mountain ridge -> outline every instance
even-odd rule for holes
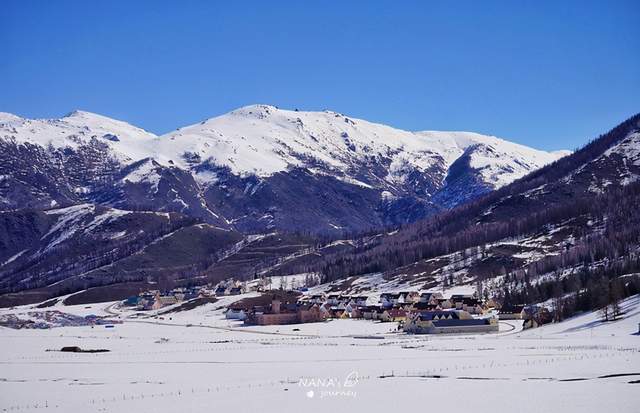
[[[86,202],[124,209],[178,212],[193,216],[215,225],[250,233],[271,230],[330,232],[358,231],[410,222],[454,206],[504,185],[564,155],[560,152],[548,153],[493,137],[467,132],[406,131],[329,111],[305,112],[286,110],[267,105],[250,105],[159,136],[127,123],[85,111],[75,111],[60,119],[26,119],[7,114],[0,116],[0,141],[4,154],[0,156],[0,209],[61,207]],[[311,200],[320,207],[293,222],[290,218],[301,213],[302,200]]]

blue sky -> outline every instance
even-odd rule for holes
[[[159,134],[253,103],[269,103],[280,107],[310,110],[328,109],[410,130],[467,130],[491,134],[543,149],[575,148],[640,110],[640,1],[506,1],[502,2],[360,1],[247,1],[123,2],[3,0],[0,12],[0,110],[28,117],[59,117],[77,108],[125,120]]]

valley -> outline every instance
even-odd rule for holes
[[[523,332],[517,320],[501,321],[501,331],[495,334],[446,336],[410,336],[395,332],[391,324],[349,319],[289,326],[245,327],[224,318],[220,308],[228,299],[160,319],[137,319],[109,304],[50,307],[78,315],[97,314],[123,320],[112,329],[101,326],[59,327],[46,330],[13,330],[0,327],[0,340],[3,394],[12,394],[11,399],[0,398],[0,408],[9,411],[121,411],[129,408],[162,412],[180,409],[200,410],[215,407],[249,412],[267,405],[278,405],[280,411],[341,409],[347,406],[356,410],[407,409],[427,399],[434,408],[449,408],[454,398],[457,408],[490,410],[495,402],[490,396],[499,390],[502,406],[518,406],[519,411],[534,412],[561,409],[567,412],[616,408],[620,411],[633,411],[640,362],[636,336],[640,313],[640,301],[637,295],[623,302],[624,316],[620,321],[599,324],[599,314],[586,314],[558,323]],[[62,353],[54,351],[65,346],[109,349],[104,354]],[[522,403],[523,394],[536,393],[536,403]],[[11,312],[41,311],[22,307]],[[399,399],[389,394],[403,394]]]

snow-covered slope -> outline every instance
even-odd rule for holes
[[[598,193],[602,191],[602,188],[612,185],[626,185],[637,180],[640,175],[640,132],[636,131],[629,134],[621,141],[607,150],[599,157],[587,164],[586,164],[575,173],[567,178],[570,181],[575,179],[579,179],[581,175],[586,176],[590,183],[589,191]],[[598,177],[593,173],[593,169],[606,170],[610,170],[607,176]]]
[[[548,153],[489,136],[466,132],[409,132],[332,112],[304,112],[285,110],[266,105],[251,105],[161,136],[157,136],[123,122],[87,112],[76,111],[61,119],[31,120],[4,113],[0,117],[0,210],[25,207],[44,208],[92,202],[124,209],[182,212],[221,226],[231,225],[248,232],[274,229],[325,231],[362,230],[384,225],[411,222],[445,208],[449,208],[504,185],[562,156],[564,152]]]
[[[0,112],[0,138],[8,139],[14,138],[19,142],[27,142],[45,147],[51,145],[56,148],[77,148],[83,143],[87,143],[93,138],[109,146],[113,154],[124,163],[142,159],[153,155],[154,149],[157,144],[157,136],[151,133],[122,121],[115,120],[105,116],[83,111],[75,111],[62,118],[58,119],[26,119],[11,114]]]
[[[0,296],[6,293],[24,290],[37,289],[33,294],[56,294],[63,290],[73,291],[91,286],[131,281],[138,281],[147,276],[157,277],[160,272],[183,271],[191,266],[208,266],[216,253],[220,253],[242,239],[242,235],[236,232],[221,229],[212,225],[197,223],[191,218],[178,214],[159,212],[121,210],[92,204],[78,204],[69,207],[39,211],[27,209],[0,212]]]
[[[77,148],[80,143],[96,138],[108,145],[119,160],[126,163],[152,157],[165,166],[176,165],[188,170],[196,163],[207,161],[220,166],[227,166],[236,174],[266,177],[293,167],[309,167],[318,164],[330,170],[348,173],[355,163],[367,161],[370,157],[387,158],[391,161],[387,176],[381,177],[391,183],[402,179],[408,167],[426,171],[435,166],[447,168],[470,148],[479,146],[486,147],[486,151],[473,153],[471,167],[480,170],[486,182],[499,187],[570,152],[567,151],[548,152],[537,150],[494,137],[467,132],[449,132],[427,131],[414,133],[328,111],[320,112],[305,112],[284,110],[268,105],[250,105],[191,126],[184,127],[160,137],[124,122],[84,111],[75,111],[61,119],[24,119],[8,113],[0,113],[0,136],[45,146]]]
[[[177,162],[187,169],[191,164],[176,156],[185,153],[197,155],[202,161],[209,160],[213,163],[227,166],[236,174],[266,176],[295,167],[320,168],[349,175],[357,175],[356,165],[368,163],[372,158],[388,160],[387,174],[379,177],[391,184],[404,180],[409,172],[414,170],[426,172],[435,167],[446,169],[470,148],[480,146],[487,149],[482,152],[473,152],[470,167],[480,170],[485,181],[495,187],[501,186],[568,153],[566,152],[544,152],[506,141],[495,137],[466,132],[441,132],[431,131],[414,133],[328,111],[322,112],[305,112],[285,110],[266,105],[251,105],[162,136],[159,140],[159,160]],[[358,182],[357,178],[352,176],[353,182]]]
[[[457,160],[465,153],[469,153],[469,166],[473,169],[478,171],[483,181],[497,188],[501,187],[543,166],[571,153],[567,150],[548,152],[538,150],[492,136],[483,135],[467,132],[439,132],[431,131],[417,133],[420,136],[438,140],[448,153],[454,155]],[[455,142],[455,149],[450,149],[451,141]]]

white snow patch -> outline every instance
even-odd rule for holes
[[[154,194],[158,191],[158,187],[161,177],[157,171],[157,167],[153,160],[149,159],[140,165],[135,169],[126,175],[123,179],[124,182],[139,183],[146,183],[150,185]]]
[[[29,250],[27,249],[25,249],[12,256],[1,264],[0,266],[3,266],[8,264],[14,261],[27,251]]]

